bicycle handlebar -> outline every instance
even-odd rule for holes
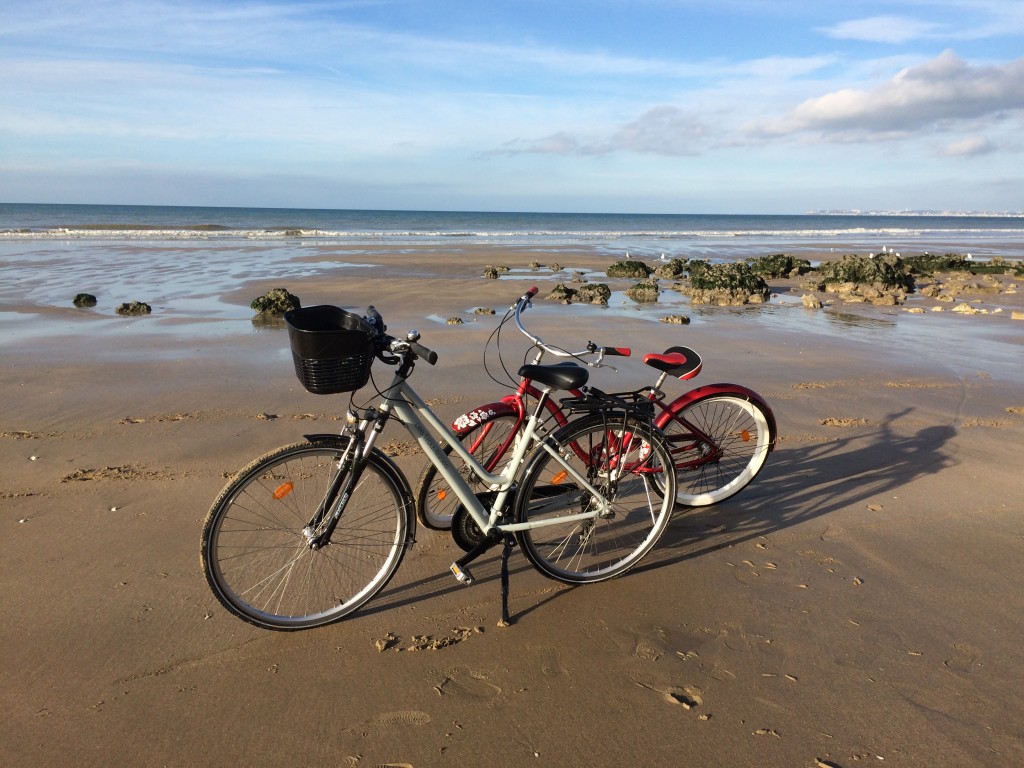
[[[521,319],[521,313],[532,305],[531,299],[540,291],[535,285],[527,291],[514,305],[514,318],[517,329],[540,349],[545,352],[558,357],[570,357],[576,359],[589,367],[601,367],[604,356],[620,356],[627,357],[631,355],[631,349],[627,347],[603,347],[596,345],[593,341],[588,341],[586,349],[576,352],[572,352],[548,345],[541,339],[527,330],[524,326]],[[597,359],[593,363],[579,358],[583,356],[597,354]]]
[[[369,332],[376,342],[379,349],[394,354],[404,354],[410,351],[417,359],[422,359],[434,366],[439,358],[436,352],[418,343],[419,335],[418,331],[410,331],[406,339],[398,339],[386,333],[386,326],[382,316],[374,306],[370,305],[363,319],[367,326]]]

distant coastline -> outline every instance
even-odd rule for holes
[[[908,209],[900,210],[872,210],[850,209],[819,209],[805,212],[804,215],[817,216],[911,217],[980,218],[1019,218],[1024,217],[1024,212],[1004,211],[961,211],[917,210]]]

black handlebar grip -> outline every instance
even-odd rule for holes
[[[410,348],[415,355],[419,358],[427,361],[431,365],[435,365],[437,361],[438,357],[437,353],[416,342],[410,342]]]

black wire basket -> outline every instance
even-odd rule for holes
[[[285,316],[296,375],[306,389],[313,394],[332,394],[355,391],[367,383],[373,359],[372,338],[361,318],[340,308],[329,305],[319,305],[288,311]]]

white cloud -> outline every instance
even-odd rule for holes
[[[993,145],[987,138],[976,136],[969,136],[957,141],[951,142],[939,152],[939,155],[953,157],[964,157],[984,155],[996,151]]]
[[[785,118],[765,128],[765,133],[777,135],[808,132],[840,138],[860,138],[874,134],[890,136],[908,135],[916,131],[947,127],[963,122],[986,118],[995,119],[1010,112],[1024,109],[1024,57],[1001,65],[971,66],[948,49],[935,59],[901,71],[887,82],[873,89],[843,89],[804,101]]]
[[[607,154],[620,151],[671,156],[697,155],[704,147],[707,137],[711,132],[709,126],[692,114],[673,106],[660,106],[649,110],[635,120],[610,131],[605,135],[587,139],[577,138],[566,132],[561,132],[537,139],[519,139],[508,142],[488,154],[568,154],[590,155]]]
[[[863,19],[847,21],[820,30],[828,36],[837,39],[871,42],[900,43],[933,35],[940,29],[936,24],[898,16],[876,16]]]

